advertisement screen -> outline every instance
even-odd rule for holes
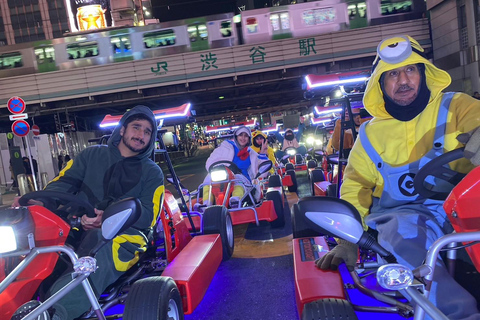
[[[112,20],[110,10],[110,0],[69,0],[67,3],[69,14],[70,25],[72,29],[72,32],[95,30],[101,29],[112,26]]]

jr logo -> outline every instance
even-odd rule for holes
[[[168,71],[167,66],[168,68],[167,62],[157,62],[157,65],[155,71],[153,67],[151,68],[151,72],[158,74],[166,74]],[[163,68],[163,72],[162,70]]]
[[[414,188],[413,179],[414,181],[415,174],[413,173],[406,173],[401,176],[398,181],[399,190],[404,196],[408,196],[408,197],[416,195],[417,193]]]

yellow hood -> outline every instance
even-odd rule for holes
[[[396,36],[385,39],[377,46],[377,55],[375,59],[372,73],[367,85],[363,101],[366,110],[375,118],[393,118],[385,109],[385,102],[379,81],[382,74],[387,71],[412,64],[423,63],[425,67],[426,82],[428,87],[431,92],[429,103],[436,99],[443,89],[449,86],[451,82],[451,78],[448,73],[436,67],[418,52],[423,52],[424,50],[417,41],[407,35],[403,36]]]

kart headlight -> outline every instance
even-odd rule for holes
[[[388,264],[380,267],[377,272],[376,277],[379,284],[384,288],[390,290],[396,290],[405,289],[412,284],[414,277],[412,271],[408,268],[400,264]]]
[[[15,234],[12,226],[0,226],[0,253],[4,253],[14,251],[17,249],[17,244]]]
[[[217,182],[227,180],[228,175],[226,170],[224,169],[216,169],[211,171],[211,179],[213,182]]]
[[[296,150],[292,149],[290,149],[286,151],[288,155],[291,155],[292,156],[296,154]]]
[[[323,144],[321,140],[315,140],[315,145],[318,146],[322,146],[322,144]]]
[[[314,137],[310,136],[308,138],[307,136],[306,143],[310,145],[314,144],[315,140]]]

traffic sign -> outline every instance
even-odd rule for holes
[[[26,107],[25,103],[23,99],[19,97],[12,97],[8,100],[7,105],[7,107],[9,111],[13,114],[19,114],[24,112]]]
[[[30,129],[30,127],[28,123],[26,121],[22,120],[18,120],[13,123],[11,128],[13,133],[19,137],[22,137],[27,135]]]
[[[32,129],[32,133],[36,136],[40,135],[40,129],[38,125],[33,125],[31,129]]]
[[[22,119],[26,119],[28,118],[28,114],[26,113],[22,113],[20,114],[15,114],[9,115],[9,119],[12,121],[20,120]]]

